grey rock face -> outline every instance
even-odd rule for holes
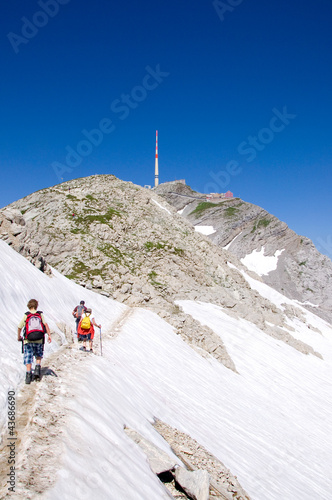
[[[132,429],[126,428],[125,431],[128,436],[137,444],[139,445],[146,455],[148,459],[149,464],[153,472],[157,475],[174,469],[177,464],[177,459],[171,459],[170,456],[150,441],[141,436],[139,433]]]
[[[209,475],[207,471],[200,470],[192,471],[187,470],[182,467],[178,467],[175,472],[175,476],[176,480],[184,490],[188,496],[194,500],[209,500],[209,492],[210,484]]]
[[[282,252],[278,259],[277,269],[261,277],[264,282],[288,297],[299,301],[309,310],[330,322],[332,321],[332,263],[329,258],[319,253],[312,242],[308,238],[298,235],[284,223],[258,206],[245,202],[238,198],[223,201],[219,200],[215,203],[207,203],[204,195],[195,192],[196,199],[187,197],[190,187],[179,184],[164,183],[154,190],[163,197],[178,210],[183,209],[181,215],[191,222],[194,226],[213,226],[215,232],[208,237],[219,247],[223,248],[227,246],[228,251],[240,259],[256,250],[260,252],[264,246],[264,256],[274,256],[277,251]]]

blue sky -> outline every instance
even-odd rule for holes
[[[0,81],[1,117],[0,126],[1,138],[0,159],[2,178],[0,206],[4,206],[34,191],[77,177],[107,173],[141,185],[153,184],[155,130],[159,131],[160,182],[183,178],[194,189],[201,192],[230,190],[245,201],[259,205],[284,221],[296,232],[312,239],[320,251],[332,257],[331,199],[332,73],[332,4],[330,0],[276,0],[160,1],[127,2],[62,0],[11,0],[3,11],[0,20],[2,77]]]

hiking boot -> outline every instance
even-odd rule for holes
[[[34,371],[33,380],[40,380],[41,376],[41,367],[38,363],[35,367]]]
[[[30,384],[32,380],[32,372],[26,372],[26,377],[25,382],[26,384]]]

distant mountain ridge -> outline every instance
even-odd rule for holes
[[[314,313],[331,322],[332,318],[332,263],[330,259],[319,252],[310,239],[298,235],[283,222],[260,207],[237,198],[207,203],[205,194],[193,192],[189,187],[182,184],[164,183],[153,190],[161,196],[197,228],[201,226],[212,226],[214,232],[208,236],[219,248],[225,248],[239,259],[243,259],[254,252],[264,252],[264,256],[275,256],[277,251],[279,256],[276,269],[261,275],[263,281],[288,297],[297,300]],[[195,196],[189,199],[188,195]]]

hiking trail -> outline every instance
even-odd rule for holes
[[[73,329],[65,323],[57,325],[64,334],[67,342],[56,351],[43,359],[41,372],[42,377],[39,382],[33,381],[29,386],[23,382],[16,388],[16,414],[15,467],[16,479],[15,492],[8,491],[7,476],[9,469],[8,461],[9,453],[7,446],[9,440],[7,421],[2,431],[0,449],[0,498],[15,500],[42,498],[57,481],[57,471],[61,466],[64,447],[62,436],[66,428],[66,424],[71,412],[70,404],[72,400],[76,396],[72,388],[79,379],[84,364],[97,361],[94,357],[81,352]],[[102,332],[103,340],[112,340],[118,336],[123,326],[134,310],[128,308],[117,317],[106,331]],[[96,327],[94,342],[95,355],[100,356],[100,340],[99,329]],[[52,332],[53,339],[60,336]]]

